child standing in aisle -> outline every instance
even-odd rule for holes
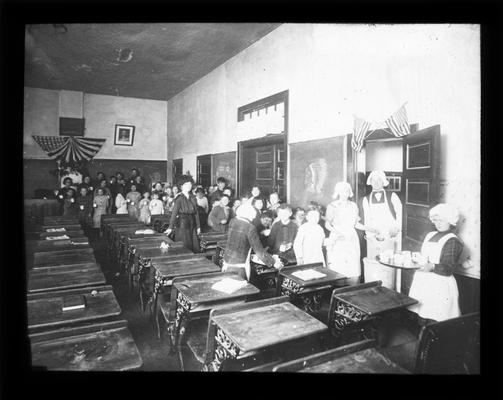
[[[141,199],[141,195],[136,189],[136,185],[132,184],[131,186],[131,190],[126,196],[127,207],[129,216],[138,219],[139,215],[139,203]]]
[[[326,265],[322,247],[325,240],[325,235],[323,229],[319,224],[320,214],[318,210],[310,210],[307,214],[306,219],[306,223],[302,224],[298,229],[297,235],[294,241],[293,247],[298,265],[322,262],[324,267]]]
[[[100,187],[96,190],[96,194],[93,201],[94,212],[93,219],[93,228],[101,228],[101,215],[106,214],[108,206],[109,199],[104,193],[103,189]]]
[[[86,230],[92,226],[93,199],[91,196],[88,196],[88,188],[85,186],[81,186],[80,191],[80,196],[76,199],[76,203],[78,208],[79,223],[83,226],[84,230]]]
[[[149,210],[150,199],[149,201],[150,193],[146,190],[143,194],[143,198],[139,203],[139,219],[138,217],[139,222],[141,222],[145,224],[149,224],[150,222],[150,208]]]

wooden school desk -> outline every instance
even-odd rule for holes
[[[119,231],[119,261],[120,265],[124,266],[127,260],[128,256],[128,248],[130,239],[140,239],[144,238],[148,239],[153,238],[162,239],[158,242],[162,242],[163,237],[165,242],[173,242],[165,235],[157,232],[149,233],[138,233],[136,232],[143,231],[143,229],[132,229],[128,231]],[[155,246],[157,242],[152,242],[152,246]],[[150,227],[146,229],[151,229]],[[145,243],[149,243],[148,241]]]
[[[40,233],[48,233],[52,235],[55,235],[60,234],[64,231],[51,232],[48,230],[55,229],[59,229],[57,230],[65,229],[65,231],[72,231],[78,231],[82,230],[82,227],[79,221],[75,223],[60,223],[48,225],[42,225],[40,228]]]
[[[151,215],[150,225],[158,232],[163,233],[164,230],[166,230],[171,218],[171,213],[167,214],[161,214]]]
[[[27,294],[28,318],[28,329],[30,332],[35,330],[50,329],[72,324],[81,323],[109,318],[119,315],[121,313],[121,309],[118,303],[110,285],[106,286],[96,286],[76,289],[72,289],[32,294]],[[86,303],[84,308],[66,311],[63,310],[64,305],[74,301]]]
[[[117,263],[119,263],[122,248],[121,245],[121,238],[123,234],[128,234],[133,233],[140,230],[142,231],[146,229],[151,229],[147,227],[143,224],[136,224],[134,225],[130,225],[115,227],[112,228],[111,236],[112,242],[112,254]]]
[[[288,298],[284,297],[246,303],[229,309],[213,310],[210,316],[210,324],[208,330],[208,337],[215,337],[214,349],[210,353],[203,370],[210,371],[220,371],[227,360],[231,360],[258,352],[262,352],[288,342],[318,334],[327,331],[327,326],[299,308],[288,302]]]
[[[186,328],[192,318],[207,316],[212,309],[223,307],[230,305],[244,302],[252,296],[258,294],[259,290],[254,286],[247,282],[245,286],[230,294],[213,289],[213,285],[225,278],[229,278],[240,281],[247,281],[233,273],[226,273],[218,272],[208,274],[196,275],[176,279],[173,283],[171,294],[170,323],[169,327],[170,335],[173,344],[178,353],[182,369],[183,370],[182,350],[181,346],[184,341],[184,336],[186,332]]]
[[[50,266],[71,265],[94,262],[96,262],[92,247],[88,249],[84,249],[66,250],[50,252],[34,253],[32,263],[27,266],[35,269]]]
[[[212,232],[201,233],[200,237],[200,251],[209,255],[213,256],[216,248],[217,242],[222,241],[227,241],[227,233]]]
[[[41,268],[30,271],[28,279],[28,293],[33,293],[58,290],[77,288],[89,286],[93,286],[104,285],[106,281],[99,265],[94,263],[74,265]]]
[[[216,245],[215,254],[213,257],[213,262],[217,265],[222,269],[226,245],[227,241],[225,240],[221,240],[223,241],[218,241]]]
[[[137,347],[128,328],[125,320],[109,322],[97,322],[89,325],[31,334],[29,338],[31,343],[32,366],[39,367],[49,370],[72,371],[119,371],[134,370],[140,368],[143,363]]]
[[[330,350],[280,364],[273,368],[273,372],[293,372],[316,373],[337,373],[366,374],[376,373],[379,374],[409,374],[409,372],[391,360],[377,348],[374,340],[367,340]]]
[[[277,296],[283,295],[290,296],[293,301],[298,300],[302,301],[302,306],[305,311],[311,314],[318,312],[321,307],[322,296],[337,286],[344,286],[347,277],[341,274],[324,267],[322,263],[315,263],[296,266],[287,266],[280,270],[278,279]],[[295,276],[295,272],[311,270],[324,274],[326,276],[315,279],[305,280]]]
[[[358,328],[358,326],[364,326],[375,325],[378,321],[378,319],[394,311],[400,310],[417,303],[415,299],[382,286],[382,281],[377,281],[336,289],[332,292],[332,296],[328,318],[330,327],[335,335],[338,336],[348,328]]]
[[[89,239],[85,237],[81,238],[75,238],[60,240],[53,241],[47,240],[25,240],[25,247],[26,253],[31,255],[36,252],[49,252],[63,250],[81,249],[85,249],[90,248]]]
[[[220,268],[205,258],[193,259],[188,258],[184,260],[176,260],[172,261],[168,260],[161,262],[157,260],[151,260],[151,266],[153,274],[153,285],[151,288],[152,298],[148,300],[152,303],[153,307],[152,313],[155,319],[158,336],[160,339],[160,330],[158,316],[158,302],[159,296],[162,292],[170,290],[173,279],[181,276],[206,274],[220,272]]]

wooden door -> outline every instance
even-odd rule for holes
[[[419,251],[425,235],[433,229],[432,225],[429,219],[429,209],[438,204],[439,190],[440,144],[440,126],[436,125],[425,129],[417,131],[403,138],[403,184],[405,192],[404,196],[402,250]]]
[[[256,185],[260,188],[262,196],[266,197],[271,193],[276,191],[282,200],[286,201],[286,153],[284,139],[280,138],[273,141],[265,139],[261,142],[253,141],[253,144],[240,145],[240,192],[249,191],[251,187]]]
[[[207,188],[212,184],[211,179],[211,154],[206,155],[197,156],[197,183]]]
[[[181,175],[183,175],[183,159],[177,159],[172,161],[172,183],[173,185],[177,185],[178,180]]]

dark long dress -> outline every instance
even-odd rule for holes
[[[197,204],[196,197],[190,194],[188,199],[182,192],[174,201],[173,209],[170,222],[169,229],[175,229],[175,241],[182,241],[187,249],[189,249],[196,253],[200,251],[199,242],[197,236],[196,228],[200,228],[200,222],[197,210]]]

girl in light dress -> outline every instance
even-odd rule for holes
[[[326,227],[330,232],[329,238],[327,242],[327,254],[328,268],[340,273],[348,277],[348,283],[354,284],[359,283],[361,272],[359,239],[355,228],[364,230],[366,227],[361,224],[357,205],[348,199],[354,195],[350,185],[346,182],[339,182],[335,185],[333,197],[335,199],[328,205],[326,213]]]
[[[105,195],[103,188],[99,187],[96,191],[96,194],[93,200],[94,213],[93,216],[93,228],[101,228],[101,215],[106,214],[108,206],[109,200],[108,196]]]
[[[152,199],[149,204],[150,215],[154,215],[163,214],[164,210],[163,203],[159,198],[159,193],[155,190],[152,194]]]
[[[127,204],[128,204],[121,192],[118,192],[115,201],[116,210],[116,214],[128,214],[128,209]]]
[[[139,203],[139,212],[140,214],[138,218],[139,222],[141,222],[145,224],[149,224],[150,222],[150,211],[149,207],[150,201],[149,196],[150,198],[150,193],[146,190],[143,194],[143,198]]]
[[[136,185],[132,184],[134,185],[131,185],[131,190],[126,196],[127,207],[129,216],[135,218],[139,219],[139,203],[141,199],[141,195],[136,189]]]
[[[294,242],[293,247],[298,265],[322,262],[324,267],[326,265],[322,247],[324,244],[325,238],[324,229],[319,225],[320,215],[319,210],[310,210],[307,214],[305,223],[299,226]]]

